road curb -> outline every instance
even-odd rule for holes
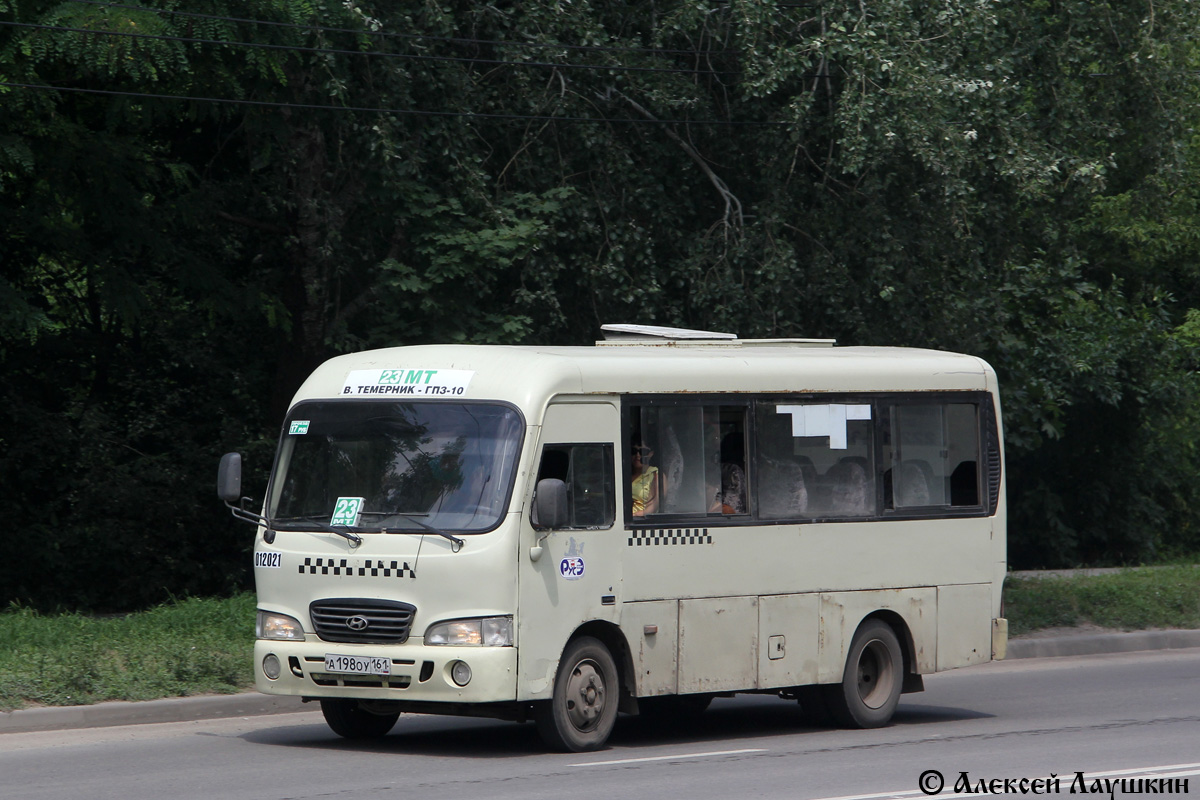
[[[273,697],[252,692],[230,695],[187,697],[137,702],[108,702],[92,705],[61,707],[41,707],[0,713],[0,734],[61,730],[211,719],[291,713],[315,710],[318,706],[311,704],[306,705],[297,697]]]
[[[1077,634],[1038,638],[1012,639],[1008,642],[1006,659],[1044,658],[1190,648],[1200,647],[1200,630],[1163,630],[1100,634]]]
[[[316,704],[303,704],[299,698],[269,696],[251,692],[243,694],[176,698],[139,702],[110,702],[84,706],[32,708],[0,713],[0,734],[76,729],[293,713],[317,710]],[[1104,634],[1072,634],[1035,638],[1018,638],[1008,641],[1007,659],[1047,658],[1200,647],[1200,630],[1165,630]]]

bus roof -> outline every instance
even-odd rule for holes
[[[555,395],[667,393],[855,393],[881,391],[996,391],[994,370],[979,357],[933,350],[889,347],[834,347],[823,341],[733,340],[699,342],[625,343],[591,347],[559,347],[479,345],[432,345],[379,349],[335,357],[318,367],[300,388],[293,401],[350,397],[393,398],[439,397],[445,399],[502,400],[526,409],[540,408]]]

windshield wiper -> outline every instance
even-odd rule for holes
[[[418,526],[450,541],[453,545],[452,551],[457,552],[463,548],[464,540],[425,522],[417,518],[421,516],[428,516],[428,514],[419,512],[415,513],[391,512],[384,515],[402,517],[414,523]],[[412,533],[402,529],[394,528],[383,528],[383,533]],[[367,512],[383,514],[385,512]]]
[[[314,526],[323,531],[333,533],[347,539],[355,548],[362,544],[362,538],[356,533],[357,529],[346,526],[332,526],[315,518],[322,515],[309,515],[307,516],[295,516],[270,520],[272,527],[278,528],[277,523],[300,522]]]

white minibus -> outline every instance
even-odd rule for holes
[[[730,334],[614,324],[594,347],[413,346],[342,355],[323,364],[300,386],[285,420],[264,504],[252,510],[241,492],[241,456],[223,457],[217,491],[238,517],[257,524],[253,564],[258,602],[254,663],[259,691],[319,701],[330,728],[346,738],[382,737],[404,711],[534,721],[548,746],[573,752],[604,746],[618,713],[697,714],[717,696],[758,692],[792,700],[810,717],[852,728],[887,725],[903,692],[921,691],[926,674],[1003,658],[1008,636],[1000,596],[1006,568],[1004,475],[998,387],[993,369],[978,357],[921,349],[836,346],[828,340],[744,340]]]

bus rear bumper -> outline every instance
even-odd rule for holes
[[[1005,618],[994,618],[992,621],[992,660],[1001,660],[1005,659],[1007,651],[1008,635],[1008,620]]]

